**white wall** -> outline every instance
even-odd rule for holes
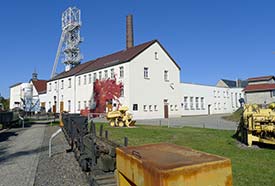
[[[226,88],[211,86],[202,85],[186,83],[182,83],[182,87],[181,88],[182,92],[181,103],[181,107],[182,115],[198,115],[215,114],[230,113],[236,111],[240,107],[239,98],[245,98],[241,88]],[[190,98],[193,97],[193,110],[191,107]],[[198,107],[196,107],[196,97],[199,100]],[[187,105],[186,107],[185,97],[187,97]],[[202,108],[201,98],[203,98],[203,106]]]
[[[128,105],[128,95],[127,97],[129,90],[129,63],[124,63],[122,64],[113,66],[87,73],[79,75],[76,76],[76,103],[75,101],[76,106],[76,110],[77,114],[81,109],[84,109],[84,103],[86,100],[86,105],[88,106],[89,101],[93,99],[92,94],[93,96],[93,89],[94,75],[95,73],[98,80],[100,71],[102,75],[102,79],[105,79],[105,71],[107,71],[107,78],[111,78],[111,69],[114,69],[114,74],[117,80],[117,82],[121,82],[124,86],[124,96],[123,96],[118,100],[124,105]],[[124,71],[124,77],[120,77],[119,72],[120,71],[120,67],[123,67]],[[92,79],[91,84],[89,81],[89,75],[90,73]],[[86,75],[86,83],[84,83],[84,81],[85,77]],[[79,77],[80,79],[80,85],[79,82]],[[80,103],[80,109],[79,106],[79,101]]]
[[[23,105],[19,104],[21,105],[16,105],[13,103],[17,102],[21,103],[21,85],[23,84],[19,84],[19,85],[14,86],[10,88],[10,103],[9,108],[12,109],[18,106],[20,106],[20,107]]]
[[[70,112],[72,113],[76,113],[75,96],[76,88],[75,83],[75,76],[69,76],[71,77],[67,77],[60,79],[47,82],[47,94],[46,108],[47,112],[50,108],[52,108],[56,101],[56,111],[59,112],[60,110],[60,102],[63,101],[64,103],[64,110],[67,111],[68,111],[69,107],[69,100],[70,102]],[[63,88],[62,85],[62,83],[63,84]]]
[[[169,117],[175,117],[180,115],[179,107],[180,93],[180,72],[177,67],[165,52],[161,48],[158,43],[155,43],[135,58],[129,63],[129,96],[129,104],[130,110],[134,115],[134,119],[153,118],[164,118],[164,99],[167,99],[168,103],[169,111]],[[147,67],[149,70],[149,79],[144,78],[144,67]],[[164,72],[166,70],[168,71],[169,81],[164,81]],[[138,110],[136,111],[133,110],[133,104],[138,104]],[[159,59],[155,59],[155,52],[157,52],[158,58]],[[144,110],[144,105],[146,107]]]

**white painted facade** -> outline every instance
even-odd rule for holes
[[[31,80],[29,83],[19,83],[15,85],[10,87],[10,103],[9,108],[12,109],[18,107],[22,109],[25,109],[29,111],[30,108],[34,108],[31,110],[36,112],[40,110],[40,103],[42,102],[46,102],[47,98],[47,97],[46,93],[42,94],[39,94],[36,89]],[[24,105],[23,100],[25,100],[26,104],[26,108],[24,108]]]
[[[165,114],[164,107],[168,108],[168,117],[178,117],[184,115],[201,115],[210,114],[229,113],[235,111],[239,106],[239,98],[243,97],[242,88],[224,88],[212,86],[199,85],[184,83],[180,83],[180,69],[173,60],[158,42],[154,42],[151,46],[129,61],[101,69],[84,73],[79,72],[71,76],[55,80],[51,80],[47,82],[46,107],[46,111],[56,104],[56,111],[60,112],[60,102],[63,102],[65,111],[72,113],[78,113],[86,107],[90,107],[92,100],[94,79],[100,79],[100,73],[102,78],[111,78],[111,72],[115,75],[118,81],[123,83],[124,87],[123,96],[119,99],[121,104],[129,107],[129,112],[132,113],[135,119],[164,118]],[[120,70],[123,69],[122,76]],[[191,109],[191,100],[193,106]]]
[[[130,112],[134,114],[135,118],[143,119],[148,118],[164,118],[164,104],[168,104],[168,117],[177,117],[181,115],[179,108],[180,92],[180,70],[173,61],[161,47],[158,43],[155,43],[135,58],[129,64],[129,102]],[[148,68],[148,78],[144,77],[144,68]],[[134,104],[138,104],[138,110],[133,110]],[[165,80],[164,76],[165,70],[167,73],[167,77]]]
[[[182,83],[181,106],[182,115],[200,115],[215,114],[230,113],[236,111],[240,106],[239,99],[244,97],[244,93],[242,92],[243,88],[225,88],[213,86],[202,85],[186,83]]]
[[[22,91],[25,83],[21,83],[14,85],[10,87],[10,103],[9,108],[12,109],[16,107],[20,107],[20,109],[23,105],[22,104],[21,98],[23,98],[23,93]]]

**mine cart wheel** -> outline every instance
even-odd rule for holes
[[[109,124],[110,124],[111,127],[114,127],[115,125],[115,120],[110,120]]]
[[[120,127],[124,127],[124,122],[122,121],[118,121],[118,126]]]

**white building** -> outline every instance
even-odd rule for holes
[[[45,100],[47,99],[46,92],[46,81],[44,80],[38,80],[37,78],[37,74],[33,72],[33,78],[27,83],[18,83],[14,85],[10,86],[10,109],[17,108],[17,107],[22,109],[26,111],[36,112],[40,111],[40,107],[45,107]]]
[[[196,84],[182,83],[182,88],[181,86],[182,91],[181,104],[182,115],[206,115],[215,114],[230,113],[235,111],[241,106],[239,100],[240,98],[244,98],[243,91],[242,93],[243,88],[226,88],[214,86],[200,85]]]
[[[208,114],[229,113],[235,111],[239,106],[239,98],[243,97],[242,88],[224,88],[220,87],[180,83],[180,68],[178,65],[164,48],[156,39],[149,42],[120,51],[77,66],[69,71],[61,73],[47,82],[47,97],[46,110],[52,108],[54,111],[59,112],[64,110],[73,113],[78,113],[83,109],[90,106],[92,101],[93,89],[93,83],[96,79],[113,78],[116,76],[118,81],[123,83],[124,86],[123,95],[120,99],[120,103],[129,107],[130,111],[136,119],[154,118],[177,117],[184,115],[195,115]],[[116,102],[112,106],[117,107]]]

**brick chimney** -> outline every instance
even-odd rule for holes
[[[134,46],[133,28],[133,17],[130,13],[130,15],[127,15],[126,20],[126,49],[128,49]]]

